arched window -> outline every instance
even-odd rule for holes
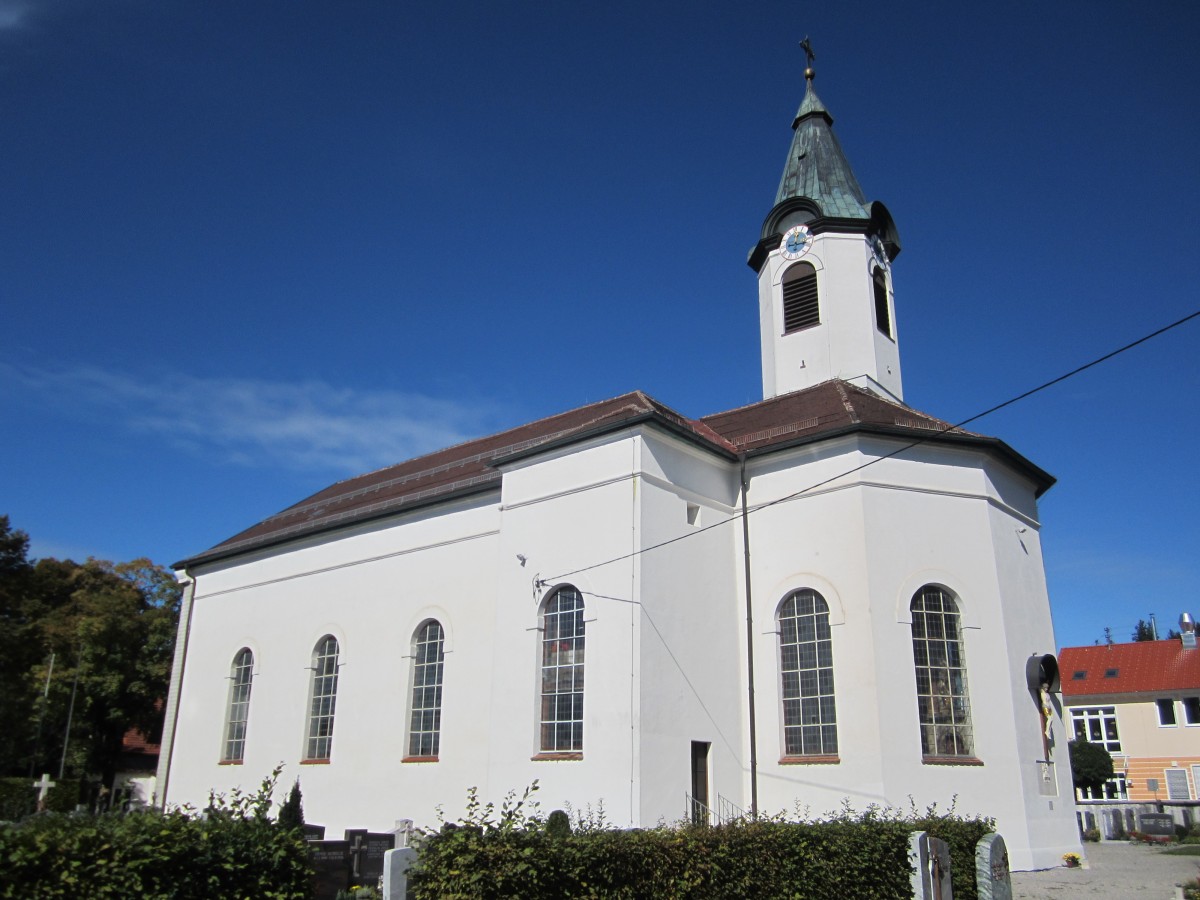
[[[244,753],[253,674],[253,652],[248,648],[242,648],[235,657],[231,666],[227,720],[222,762],[242,762]]]
[[[974,755],[970,705],[958,607],[954,598],[948,591],[928,584],[917,592],[911,602],[913,643],[922,752],[925,757],[970,757]]]
[[[543,753],[566,752],[581,752],[583,748],[583,722],[585,629],[583,596],[574,588],[567,586],[558,589],[546,599],[542,607],[540,749]]]
[[[410,758],[437,758],[440,746],[440,721],[441,717],[444,633],[441,624],[435,620],[428,620],[419,627],[413,638],[412,686],[408,754]]]
[[[837,755],[838,750],[831,637],[828,605],[821,595],[809,588],[791,593],[780,605],[777,614],[779,636],[784,728],[784,754],[788,757]]]
[[[816,269],[808,262],[799,262],[791,266],[784,274],[782,281],[784,334],[820,324],[820,318]]]
[[[891,323],[889,309],[886,272],[881,268],[875,267],[873,273],[872,278],[877,329],[886,336],[891,337]]]
[[[311,693],[308,733],[305,758],[309,761],[330,759],[331,753],[337,690],[339,645],[335,637],[326,634],[318,643],[314,649],[312,660]]]

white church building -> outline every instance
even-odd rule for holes
[[[488,801],[538,781],[541,809],[593,807],[621,828],[732,814],[915,804],[995,817],[1016,869],[1048,867],[1079,847],[1062,709],[1025,671],[1055,647],[1041,551],[1037,501],[1054,479],[1000,440],[953,427],[904,403],[892,276],[900,239],[887,208],[866,201],[812,85],[810,68],[782,180],[749,262],[757,274],[764,400],[695,419],[635,391],[332,485],[177,566],[185,587],[158,778],[158,804],[204,804],[210,790],[252,789],[279,763],[302,784],[306,818],[337,834],[347,826],[385,830],[404,817],[426,827],[460,815],[471,785]]]

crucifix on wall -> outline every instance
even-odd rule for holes
[[[1027,684],[1038,705],[1044,758],[1047,762],[1051,760],[1053,748],[1053,727],[1054,705],[1052,694],[1059,687],[1059,672],[1056,658],[1051,654],[1040,655],[1034,654],[1028,659],[1026,669]]]

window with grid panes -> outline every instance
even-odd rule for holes
[[[222,761],[227,762],[238,762],[243,761],[253,674],[253,652],[248,648],[243,648],[235,657],[231,667],[227,722]]]
[[[565,752],[581,752],[583,747],[584,658],[585,646],[584,604],[580,594],[574,587],[561,587],[548,597],[543,605],[541,620],[541,672],[540,749],[542,753]]]
[[[444,656],[443,649],[444,638],[442,626],[435,619],[424,623],[414,635],[413,646],[412,688],[408,756],[433,758],[438,756],[440,748],[440,726]]]
[[[1070,710],[1071,725],[1074,738],[1103,746],[1110,754],[1121,753],[1122,749],[1114,706],[1077,708]],[[1076,787],[1076,797],[1080,800],[1110,800],[1127,798],[1127,782],[1124,773],[1118,772],[1099,788],[1089,787]]]
[[[820,594],[809,588],[791,593],[780,605],[777,616],[783,710],[784,756],[791,757],[836,755],[838,749],[831,638],[828,605]]]
[[[1111,753],[1119,753],[1122,749],[1118,731],[1115,707],[1099,707],[1077,708],[1069,710],[1075,740],[1082,740],[1101,745]]]
[[[319,642],[314,650],[311,670],[310,705],[308,731],[305,760],[327,760],[331,758],[332,741],[337,690],[339,645],[335,637],[327,635]]]
[[[950,593],[936,586],[925,586],[916,593],[911,601],[913,643],[922,752],[925,757],[970,757],[974,755],[973,736],[966,670],[957,603]]]

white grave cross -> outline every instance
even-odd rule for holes
[[[39,789],[38,802],[37,810],[43,810],[45,807],[45,802],[49,789],[57,785],[55,782],[50,781],[50,777],[48,773],[43,773],[40,780],[33,782],[32,786]]]

